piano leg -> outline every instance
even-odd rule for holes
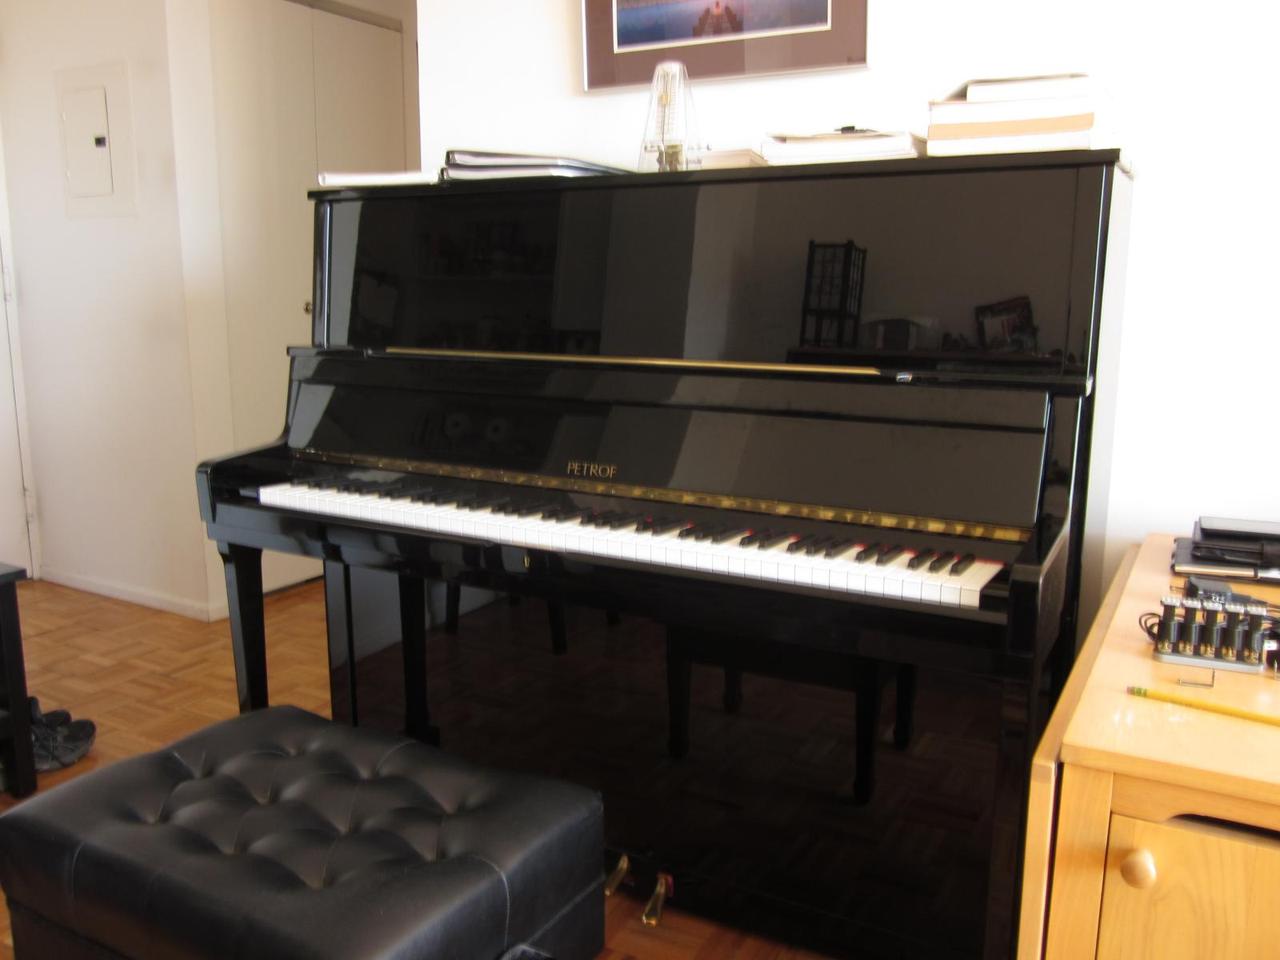
[[[1022,838],[1025,832],[1027,778],[1038,735],[1038,697],[1040,670],[1033,670],[1030,682],[1012,679],[1003,680],[1000,692],[1000,732],[992,822],[991,852],[988,883],[988,904],[984,956],[991,959],[1012,957],[1015,947],[1022,865]]]
[[[325,560],[324,566],[325,603],[332,717],[356,725],[359,721],[357,710],[355,631],[353,621],[351,568],[339,561]]]
[[[564,605],[557,600],[547,600],[549,622],[552,644],[552,650],[555,655],[564,655],[567,650],[565,615]]]
[[[742,669],[735,665],[725,665],[724,672],[723,707],[726,712],[732,714],[739,712],[743,701],[742,686]]]
[[[428,705],[426,655],[427,633],[425,581],[416,577],[403,575],[398,577],[401,637],[401,646],[403,657],[405,715],[405,734],[436,746],[440,743],[439,729],[431,725]]]
[[[901,751],[908,748],[913,732],[913,719],[917,682],[917,666],[905,664],[898,667],[896,677],[895,718],[893,737],[894,746]]]
[[[681,759],[688,755],[690,739],[690,710],[692,662],[688,639],[675,628],[668,626],[666,634],[666,657],[668,692],[669,730],[669,754],[672,758]]]
[[[446,583],[446,610],[444,626],[445,632],[450,635],[456,635],[458,631],[459,612],[461,595],[461,586],[454,583]]]
[[[861,661],[854,665],[856,698],[855,721],[855,759],[854,802],[860,805],[870,801],[874,786],[874,756],[880,709],[880,665],[874,661]]]
[[[260,549],[235,544],[219,543],[218,549],[224,564],[230,626],[240,712],[243,713],[268,706],[263,597]]]

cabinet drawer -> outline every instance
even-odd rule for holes
[[[1276,908],[1275,891],[1280,883],[1280,842],[1223,826],[1177,820],[1154,824],[1116,814],[1111,817],[1097,956],[1103,958],[1178,960],[1182,958],[1259,958],[1280,956],[1280,909]]]

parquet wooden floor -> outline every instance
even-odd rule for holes
[[[236,711],[234,675],[226,621],[208,624],[43,582],[20,583],[18,590],[29,689],[46,709],[62,707],[98,723],[98,739],[90,755],[70,769],[38,776],[41,791],[111,762],[160,747],[211,722],[231,717]],[[600,960],[708,960],[731,957],[746,960],[798,960],[819,956],[726,928],[669,907],[660,928],[646,928],[639,922],[640,903],[621,895],[608,903],[606,946]],[[327,715],[329,704],[323,597],[317,582],[272,595],[266,605],[272,702],[289,702]],[[12,942],[7,911],[0,904],[0,960],[12,960]],[[15,805],[12,797],[0,794],[0,811]]]

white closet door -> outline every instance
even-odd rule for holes
[[[14,269],[10,259],[9,210],[6,190],[7,182],[3,158],[3,144],[0,140],[0,274],[0,351],[0,562],[24,567],[34,577],[31,532],[27,524],[23,469],[19,433],[17,384],[10,344],[10,330],[16,331],[16,317],[8,302],[14,295],[12,284]]]
[[[310,319],[303,307],[311,296],[312,216],[306,192],[315,185],[315,107],[312,71],[311,9],[281,0],[220,0],[210,6],[214,67],[224,271],[234,444],[240,450],[271,442],[281,434],[285,423],[289,364],[287,347],[310,343]],[[316,560],[266,552],[263,558],[264,588],[271,590],[319,575],[321,568]]]
[[[15,389],[10,353],[6,304],[0,298],[0,562],[21,566],[31,571],[31,560],[19,439]],[[0,249],[0,263],[6,254],[6,250]],[[0,201],[0,214],[4,213],[4,204]]]
[[[404,169],[404,132],[401,34],[283,0],[220,0],[210,6],[212,32],[233,429],[236,450],[272,442],[284,428],[289,368],[287,347],[311,342],[311,318],[303,308],[312,298],[313,206],[306,193],[316,187],[318,172],[329,169]],[[270,590],[320,574],[317,561],[277,554],[263,554],[264,587]]]
[[[402,33],[319,10],[313,10],[317,158],[319,172],[350,171],[400,171],[406,167],[403,91]]]

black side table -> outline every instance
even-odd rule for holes
[[[18,797],[24,797],[36,791],[36,779],[30,726],[31,716],[28,699],[18,611],[16,583],[26,578],[26,571],[22,568],[0,563],[0,761],[4,765],[9,792]]]

